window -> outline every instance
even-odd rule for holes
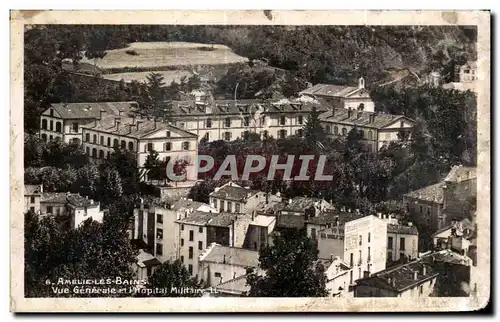
[[[35,203],[35,198],[36,197],[32,196],[30,198],[30,203]]]
[[[166,142],[164,145],[164,151],[171,151],[172,149],[172,143],[170,142]]]
[[[358,107],[359,112],[360,111],[363,111],[364,109],[364,103],[360,103]]]
[[[400,127],[403,128],[404,126],[404,121],[400,121]]]
[[[180,257],[181,263],[184,263],[184,256],[182,256]]]
[[[103,150],[99,150],[99,157],[100,159],[104,159],[104,151]]]
[[[225,120],[225,127],[230,127],[231,125],[231,120],[228,116]]]
[[[88,147],[86,147],[86,154],[90,156],[90,148]]]
[[[34,213],[35,211],[35,207],[30,207],[30,212]]]
[[[228,200],[227,205],[227,212],[231,213],[232,211],[232,202],[229,202]]]
[[[235,211],[236,213],[240,213],[240,204],[239,203],[235,203]]]
[[[231,140],[231,132],[224,132],[224,140],[229,141]]]
[[[163,215],[161,214],[157,214],[157,223],[163,223]]]
[[[50,131],[53,131],[53,122],[51,119],[50,121],[49,125],[50,123],[49,129],[50,127]]]
[[[220,272],[215,272],[214,275],[216,278],[221,278],[222,277]]]
[[[303,124],[303,116],[301,115],[299,115],[297,120],[298,124]]]
[[[78,123],[74,123],[73,122],[72,127],[74,133],[78,133],[79,129],[79,127]]]
[[[423,211],[423,206],[420,206],[420,212],[422,215]]]
[[[194,239],[194,232],[195,231],[191,230],[189,232],[189,241],[193,241]]]
[[[156,254],[161,256],[162,254],[163,256],[163,248],[161,243],[157,243],[156,246],[157,250],[156,248]]]
[[[358,265],[361,265],[362,261],[362,250],[359,250]]]
[[[345,136],[347,135],[347,129],[346,128],[342,128],[342,135]]]
[[[213,207],[217,209],[217,200],[215,199],[213,199]]]
[[[163,238],[163,229],[161,229],[157,228],[156,234],[156,238],[162,240]]]
[[[54,115],[52,108],[51,110],[50,108],[50,116],[53,117]]]
[[[312,228],[311,231],[311,237],[314,239],[316,239],[316,228]]]
[[[338,128],[339,127],[335,125],[333,128],[335,136],[336,134],[337,136],[339,132]]]
[[[133,142],[130,141],[128,144],[128,148],[131,152],[132,151],[134,150],[134,146]]]
[[[192,275],[193,273],[193,268],[192,264],[189,264],[188,267],[189,274]]]
[[[153,150],[153,143],[147,143],[146,148],[146,152],[154,151]]]
[[[210,134],[208,131],[206,134],[205,132],[204,139],[207,141],[211,140],[210,139]]]
[[[93,136],[93,143],[97,143],[97,136],[95,133]]]
[[[326,125],[325,133],[326,131],[326,133],[330,133],[332,130],[330,125]]]
[[[97,158],[97,150],[98,149],[94,148],[92,150],[92,156],[93,158]]]
[[[111,146],[111,138],[108,137],[107,140],[107,146]]]
[[[353,253],[350,253],[350,265],[352,268],[353,264]]]
[[[247,127],[248,125],[249,127],[249,116],[245,116],[243,122],[243,126]]]
[[[42,119],[42,129],[46,130],[47,128],[47,120],[46,119]]]
[[[371,259],[371,249],[369,246],[368,249],[367,256],[369,262]]]
[[[51,135],[49,135],[49,141],[53,142],[51,141],[53,141],[53,136]]]
[[[56,132],[62,133],[62,126],[61,122],[56,122]]]
[[[193,247],[189,247],[189,254],[188,258],[191,259],[193,259]]]
[[[166,137],[169,138],[171,137],[171,132],[170,131],[166,131]]]
[[[221,200],[220,203],[220,209],[219,207],[220,212],[224,212],[224,200]]]
[[[428,205],[427,210],[427,216],[430,216],[431,212],[431,209]]]
[[[350,284],[353,284],[353,272],[351,269],[350,274]]]
[[[406,238],[402,237],[400,239],[400,250],[403,250],[404,252],[405,248],[405,239]]]
[[[372,140],[373,138],[373,134],[372,130],[369,130],[368,133],[368,139]]]
[[[41,137],[44,142],[48,141],[47,140],[47,135],[46,134],[42,134]]]
[[[371,241],[371,234],[369,231],[368,236],[368,243],[372,242]]]
[[[125,140],[121,140],[120,145],[121,149],[126,149],[126,141]]]
[[[183,150],[189,150],[190,146],[189,142],[184,142],[182,143],[183,147]]]
[[[198,241],[198,248],[199,250],[203,250],[203,242],[202,241]]]
[[[182,223],[181,225],[181,229],[183,232],[184,228],[184,225]]]
[[[286,125],[286,120],[285,116],[280,116],[280,125]]]
[[[200,226],[199,229],[199,233],[203,233],[203,227]]]
[[[422,295],[423,295],[423,286],[422,284],[419,288],[419,294]]]
[[[361,247],[362,243],[362,235],[359,235],[359,244]]]
[[[180,241],[181,247],[184,246],[184,240],[182,237]]]
[[[287,134],[287,131],[285,130],[280,130],[279,133],[279,138],[283,139],[286,138]]]
[[[388,237],[388,249],[393,249],[393,237]]]
[[[114,139],[113,142],[113,146],[114,148],[118,148],[119,147],[119,143],[118,139]]]
[[[211,128],[212,126],[212,119],[210,118],[209,117],[206,121],[206,128]]]
[[[85,140],[86,142],[90,142],[90,135],[91,134],[87,133],[85,135]]]
[[[104,145],[104,137],[102,136],[100,136],[100,144],[103,145]]]

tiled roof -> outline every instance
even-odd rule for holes
[[[379,129],[401,119],[405,119],[409,122],[414,122],[414,121],[402,115],[396,115],[363,111],[351,110],[349,117],[349,110],[344,108],[333,108],[328,111],[321,114],[319,117],[321,121],[352,126],[369,127]]]
[[[181,198],[172,204],[172,210],[176,211],[180,210],[184,208],[193,208],[191,209],[196,210],[199,208],[204,205],[209,205],[202,202],[194,201],[191,199]]]
[[[444,180],[446,182],[453,182],[455,183],[470,179],[472,179],[476,178],[476,167],[467,167],[459,165],[460,166],[454,166],[450,171]]]
[[[101,110],[106,112],[105,115],[118,115],[121,110],[125,114],[129,112],[137,106],[137,102],[90,102],[88,103],[52,103],[51,106],[63,119],[91,119],[100,118],[101,114],[100,112]]]
[[[387,227],[387,232],[390,233],[400,234],[413,235],[418,235],[418,229],[414,226],[413,225],[411,226],[400,225],[388,224]]]
[[[305,210],[315,206],[315,204],[320,202],[323,200],[319,198],[303,197],[295,197],[283,208],[283,211],[285,211],[304,212]]]
[[[206,225],[209,220],[213,217],[217,215],[216,213],[210,213],[198,211],[195,210],[185,218],[180,219],[175,222],[196,225],[202,225],[202,226]]]
[[[199,260],[205,262],[211,262],[221,264],[233,265],[247,267],[257,267],[259,263],[259,252],[246,249],[223,246],[216,244]]]
[[[361,285],[366,285],[379,288],[401,292],[415,285],[418,285],[438,275],[434,268],[421,259],[418,260],[386,269],[375,274],[370,277],[356,280],[356,284]],[[417,279],[415,279],[415,272],[417,272]],[[424,272],[424,266],[425,268],[425,275]]]
[[[162,264],[161,263],[158,259],[151,254],[141,249],[140,248],[138,255],[136,256],[137,260],[137,264],[141,267],[148,267],[158,265]]]
[[[25,186],[24,184],[24,195],[40,195],[42,191],[42,185],[30,185],[26,184]]]
[[[242,293],[250,291],[250,287],[246,282],[246,275],[242,275],[232,279],[224,282],[216,286],[217,291],[224,293],[235,294],[242,294]]]
[[[336,97],[344,97],[348,94],[358,89],[358,87],[355,87],[344,85],[320,84],[317,84],[309,88],[300,92],[299,95],[318,95]]]
[[[283,209],[286,205],[286,204],[287,203],[278,201],[274,200],[276,201],[270,201],[269,203],[263,202],[259,203],[256,207],[255,209],[257,213],[264,214],[274,214],[279,211]]]
[[[404,195],[404,196],[417,199],[422,200],[439,203],[442,204],[443,202],[443,186],[445,185],[444,181],[436,184],[422,188],[418,190],[410,192]]]
[[[219,213],[217,214],[213,214],[214,216],[209,219],[207,223],[208,226],[221,227],[226,227],[230,226],[232,222],[237,220],[239,214],[230,213]],[[239,215],[243,215],[244,214],[240,214]]]
[[[161,121],[157,120],[157,121],[145,119],[137,119],[130,117],[112,115],[104,117],[98,122],[96,127],[93,123],[83,126],[83,127],[94,130],[118,135],[122,135],[137,138],[143,138],[159,131],[166,130],[178,133],[183,137],[192,138],[196,138],[197,135]],[[117,119],[120,123],[119,129],[117,126]],[[140,122],[138,127],[136,122]]]
[[[211,193],[210,196],[221,199],[239,201],[243,201],[260,191],[248,189],[234,185],[227,185],[222,187],[218,190]]]
[[[329,210],[321,212],[318,216],[309,219],[307,222],[311,224],[320,225],[336,224],[338,221],[338,226],[344,226],[348,222],[364,217],[365,215],[359,213],[353,212],[350,213],[337,210]]]
[[[276,217],[272,216],[258,215],[258,216],[254,218],[254,220],[249,224],[251,225],[264,227],[268,227],[272,222],[276,220]]]
[[[278,214],[277,219],[276,226],[279,228],[295,228],[300,229],[304,228],[305,224],[305,219],[303,215],[285,214]]]
[[[42,193],[42,194],[40,199],[41,203],[56,203],[65,204],[67,203],[74,206],[79,208],[84,207],[92,206],[92,205],[96,206],[97,204],[86,198],[77,194],[68,193],[50,192]]]

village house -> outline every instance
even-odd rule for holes
[[[435,232],[432,236],[434,248],[438,250],[447,249],[451,249],[461,254],[469,255],[471,246],[475,246],[475,241],[477,232],[475,223],[467,218],[465,218],[459,221],[455,220],[450,224]]]
[[[383,220],[373,215],[365,216],[356,211],[352,212],[339,210],[336,210],[323,213],[316,217],[309,219],[306,223],[308,236],[317,240],[318,252],[318,259],[330,259],[337,256],[349,265],[349,285],[353,285],[355,280],[382,270],[386,268],[387,223]]]
[[[82,142],[82,126],[94,123],[98,119],[102,118],[103,115],[117,115],[129,113],[137,108],[137,102],[90,102],[88,103],[53,103],[46,110],[41,113],[39,134],[41,139],[45,142],[59,139],[67,143],[74,143],[78,144]]]
[[[220,285],[222,289],[230,290],[234,293],[241,294],[250,289],[246,284],[246,279],[243,284],[243,280],[247,273],[247,268],[257,268],[259,264],[259,252],[241,248],[237,248],[219,245],[214,243],[209,246],[199,257],[200,266],[199,270],[206,287],[214,287],[218,290]],[[233,285],[228,285],[230,283]]]
[[[413,221],[418,222],[427,226],[433,231],[437,231],[450,223],[453,218],[461,219],[471,215],[474,209],[477,192],[476,168],[460,166],[454,166],[443,181],[408,193],[403,196],[403,201]]]
[[[328,290],[331,297],[340,297],[348,295],[349,285],[349,273],[351,269],[348,264],[341,260],[339,256],[333,257],[329,260],[322,260],[323,264],[326,269],[325,273],[326,277],[326,289]]]
[[[178,230],[174,229],[176,226],[175,221],[196,211],[205,212],[217,212],[217,210],[212,208],[207,204],[195,201],[186,198],[182,198],[174,202],[168,202],[154,199],[145,201],[141,198],[134,209],[133,229],[131,233],[131,239],[142,241],[160,262],[171,261],[178,259],[179,237]]]
[[[218,187],[209,195],[210,201],[210,205],[215,208],[220,212],[237,213],[247,213],[251,214],[260,203],[266,200],[266,193],[259,191],[246,188],[232,182],[228,182],[220,187]]]
[[[477,74],[477,62],[475,61],[468,61],[463,65],[459,66],[455,66],[455,82],[464,83],[470,83],[475,81],[478,79]]]
[[[43,192],[43,185],[30,185],[26,184],[25,186],[24,184],[24,211],[25,213],[29,211],[34,212],[32,213],[39,214],[40,212],[40,202],[41,196]]]
[[[379,218],[382,217],[387,223],[387,234],[388,238],[387,243],[387,259],[388,263],[397,262],[401,260],[412,260],[417,258],[419,253],[418,246],[419,238],[418,230],[411,221],[404,225],[398,222],[398,220],[389,215],[383,215],[379,214]]]
[[[357,110],[370,112],[374,112],[375,108],[375,104],[371,98],[369,92],[365,87],[365,82],[364,78],[359,78],[357,87],[343,85],[321,84],[317,84],[300,92],[299,95],[310,96],[316,98],[321,98],[328,102],[332,107],[337,108]]]
[[[249,249],[255,250],[259,250],[265,247],[272,245],[272,237],[271,235],[274,230],[276,223],[276,217],[272,216],[261,215],[257,215],[250,223],[248,228],[245,242],[243,247]]]
[[[151,254],[146,252],[141,248],[138,255],[136,256],[137,260],[136,262],[132,264],[132,268],[136,275],[136,279],[144,281],[147,281],[148,279],[153,273],[156,267],[162,264],[158,259]]]
[[[408,263],[398,265],[376,273],[370,276],[357,280],[354,289],[354,297],[406,297],[411,298],[428,297],[434,294],[437,280],[439,274],[435,269],[421,258]]]

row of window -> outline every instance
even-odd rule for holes
[[[48,123],[46,119],[42,119],[42,128],[43,130],[47,130],[54,131],[54,121],[52,120]],[[62,123],[58,121],[55,124],[55,131],[60,133],[64,132],[62,130]]]
[[[388,239],[388,249],[394,249],[394,244],[393,237],[389,236]],[[403,251],[405,250],[405,238],[401,236],[400,241],[399,249]]]
[[[90,142],[94,144],[98,144],[116,148],[127,149],[134,152],[134,142],[129,140],[128,144],[124,139],[120,141],[116,138],[112,140],[109,136],[107,139],[101,135],[98,143],[98,138],[97,134],[93,134],[91,138],[91,133],[86,133],[84,139],[85,142]],[[168,151],[172,151],[172,142],[167,142],[163,144],[163,151],[160,152]],[[149,143],[144,147],[144,152],[151,152],[154,148],[154,143]],[[190,142],[186,142],[182,142],[182,150],[190,150]]]
[[[232,126],[231,119],[230,117],[226,117],[224,120],[224,127],[228,128]],[[242,121],[244,127],[250,126],[250,117],[248,116],[244,116],[243,119],[243,123]],[[212,128],[212,120],[213,119],[209,118],[205,120],[205,127],[208,128]],[[286,117],[284,116],[280,116],[279,121],[279,125],[286,125]],[[303,117],[304,116],[300,115],[297,118],[297,124],[302,125],[304,122]],[[181,128],[185,128],[185,122],[181,122],[177,125]]]
[[[86,147],[86,153],[93,158],[105,159],[105,154],[108,159],[110,155],[110,151],[98,150],[95,148],[90,149],[89,147]]]
[[[359,255],[358,259],[357,266],[361,266],[363,263],[362,250],[359,250]],[[370,262],[371,260],[371,247],[367,247],[367,262]],[[350,253],[350,267],[354,267],[354,253]]]
[[[157,151],[160,152],[171,151],[172,149],[172,143],[170,142],[165,142],[162,146],[163,151]],[[154,150],[154,144],[152,143],[147,143],[144,149],[144,152],[149,152]],[[182,150],[186,151],[190,150],[190,142],[186,141],[184,142],[182,142]]]
[[[230,201],[225,202],[224,200],[220,200],[219,203],[217,199],[213,199],[213,207],[217,209],[219,209],[220,212],[225,212],[232,213],[233,211],[233,203]],[[234,203],[235,207],[235,213],[239,213],[241,212],[240,203]],[[219,206],[219,207],[216,206],[220,205]],[[226,208],[225,206],[226,204]]]

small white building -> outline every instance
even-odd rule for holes
[[[220,212],[237,213],[246,213],[251,214],[261,202],[265,201],[266,194],[263,192],[246,188],[232,182],[229,182],[217,188],[209,195],[210,199],[210,205],[215,208]]]
[[[132,264],[133,269],[136,274],[136,278],[139,280],[148,281],[149,277],[154,273],[155,268],[162,264],[156,257],[151,254],[146,252],[142,249],[140,249],[138,254],[136,263]]]

